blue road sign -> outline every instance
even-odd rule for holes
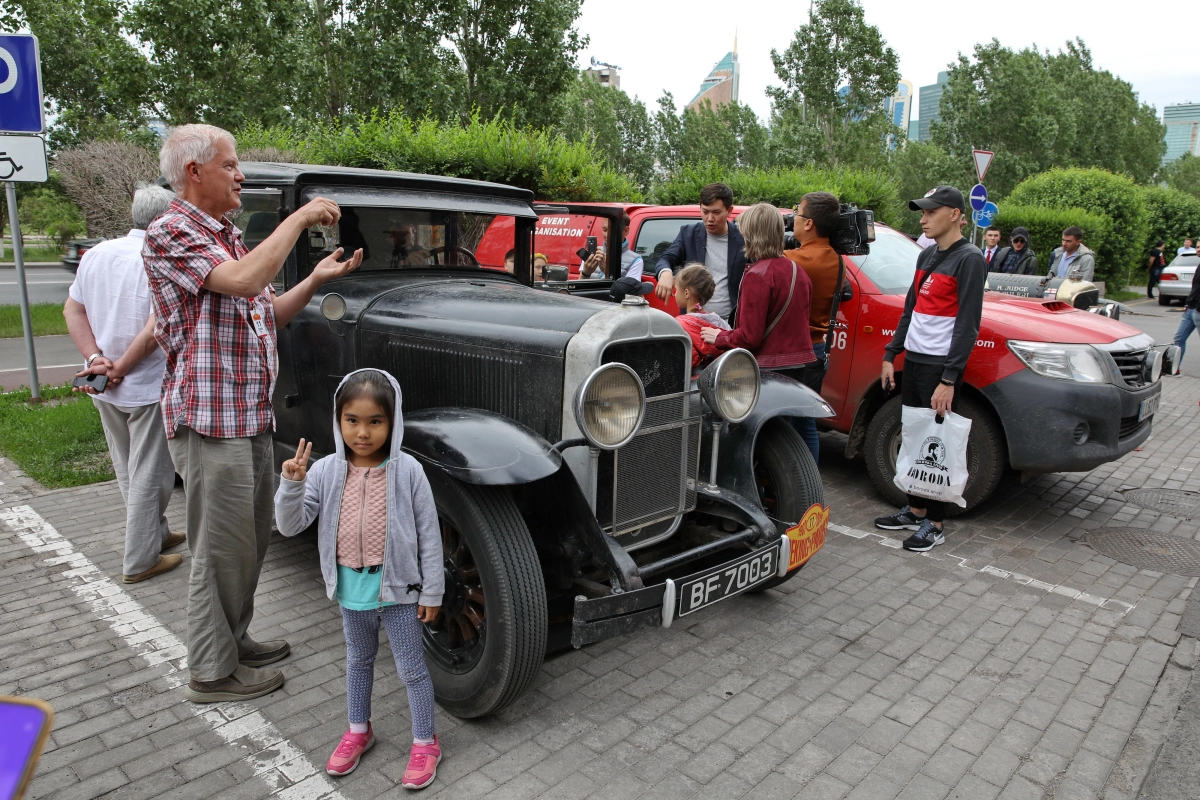
[[[990,226],[998,212],[998,205],[989,201],[984,206],[982,209],[974,212],[972,218],[976,225],[983,227]]]
[[[44,129],[44,118],[38,42],[35,36],[27,34],[0,35],[0,131],[27,133],[41,133]]]
[[[988,201],[988,195],[985,187],[981,183],[975,185],[970,193],[969,200],[971,208],[976,211],[982,211]]]

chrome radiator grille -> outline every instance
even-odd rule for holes
[[[625,363],[637,372],[646,388],[647,397],[646,414],[640,431],[629,444],[617,451],[600,453],[596,504],[597,518],[604,529],[622,541],[643,538],[636,534],[653,523],[671,519],[695,507],[701,424],[701,402],[698,391],[679,391],[686,383],[690,353],[679,339],[614,345],[606,352],[604,361]]]
[[[1140,387],[1145,385],[1143,377],[1143,365],[1149,349],[1143,349],[1135,351],[1109,352],[1117,365],[1123,380],[1129,387]]]

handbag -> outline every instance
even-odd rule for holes
[[[942,418],[931,408],[902,406],[902,443],[896,463],[895,485],[908,495],[954,503],[962,507],[966,506],[963,492],[969,476],[968,472],[967,449],[971,423],[969,418],[950,412]]]

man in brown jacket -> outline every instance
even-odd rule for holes
[[[794,234],[801,246],[797,249],[784,251],[784,256],[798,264],[808,276],[812,285],[810,324],[811,342],[818,360],[795,371],[797,379],[819,394],[827,366],[826,340],[839,270],[839,258],[828,242],[839,224],[840,206],[838,198],[828,192],[813,192],[805,195],[799,204],[794,225]],[[817,462],[819,452],[819,441],[814,418],[797,418],[794,422]]]

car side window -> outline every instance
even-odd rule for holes
[[[248,249],[252,250],[273,233],[279,223],[282,200],[282,192],[277,189],[243,189],[240,194],[242,204],[240,212],[234,219],[234,224],[242,230],[243,240]],[[277,293],[284,292],[284,269],[280,271],[273,283]]]
[[[696,218],[655,218],[645,219],[639,228],[634,246],[634,251],[644,259],[644,276],[653,274],[657,262],[679,234],[680,227],[700,221]]]

